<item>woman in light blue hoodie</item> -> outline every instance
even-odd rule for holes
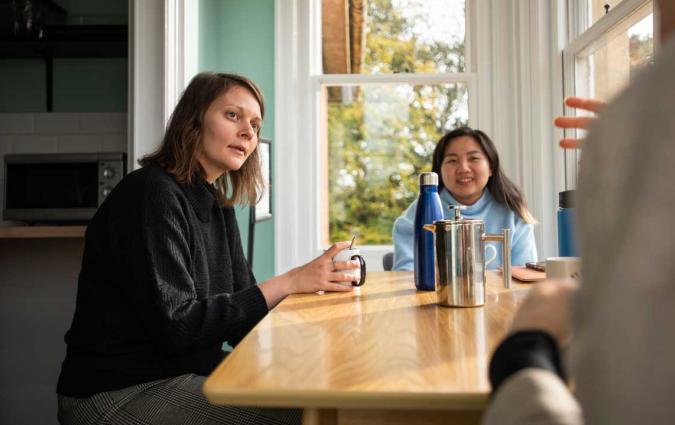
[[[522,193],[505,175],[500,167],[498,154],[492,141],[484,132],[466,127],[460,127],[448,133],[439,140],[434,152],[432,162],[432,170],[440,176],[438,188],[446,219],[453,217],[448,205],[465,205],[462,214],[463,218],[484,220],[486,233],[501,233],[502,228],[510,228],[512,233],[512,265],[520,265],[537,260],[537,252],[533,232],[534,219],[527,207]],[[414,265],[413,250],[413,223],[416,205],[415,200],[394,223],[393,236],[395,249],[393,270],[413,270]],[[502,265],[501,249],[497,249],[497,258],[489,264],[488,268],[496,268]]]

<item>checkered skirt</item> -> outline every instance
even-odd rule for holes
[[[192,374],[188,374],[169,379],[150,382],[115,391],[99,393],[87,398],[74,398],[58,395],[58,416],[60,424],[71,425],[98,424],[103,425],[134,425],[138,424],[159,425],[177,424],[194,425],[239,424],[253,424],[270,425],[301,424],[302,409],[288,409],[222,406],[216,406],[209,403],[201,391],[205,378]]]

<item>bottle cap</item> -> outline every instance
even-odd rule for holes
[[[437,186],[438,184],[438,175],[434,172],[424,172],[419,175],[419,185],[422,186],[430,185]]]
[[[575,190],[567,190],[559,192],[559,208],[571,208],[575,207]]]

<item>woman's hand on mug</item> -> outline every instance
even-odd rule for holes
[[[296,268],[288,272],[290,285],[290,293],[308,293],[320,291],[352,291],[351,283],[355,280],[353,275],[343,272],[346,270],[350,270],[360,267],[352,261],[340,261],[334,262],[333,259],[339,252],[349,247],[350,241],[335,243],[321,255],[305,265]],[[349,284],[348,285],[342,284],[340,282]]]
[[[555,118],[554,123],[555,126],[562,129],[587,129],[596,118],[593,116],[562,116]],[[565,105],[569,107],[584,110],[589,112],[596,113],[607,104],[603,101],[595,99],[575,97],[569,97],[565,99]],[[570,138],[562,138],[559,143],[560,147],[567,149],[572,148],[576,149],[582,146],[584,139]]]
[[[338,242],[332,246],[321,255],[307,264],[293,269],[288,272],[261,283],[259,287],[266,301],[268,309],[272,309],[288,295],[296,293],[309,293],[321,291],[340,291],[344,292],[352,290],[351,282],[356,278],[352,275],[345,273],[345,271],[359,268],[359,264],[352,261],[341,261],[333,262],[333,257],[341,251],[349,247],[350,242]],[[349,285],[337,283],[344,282]]]

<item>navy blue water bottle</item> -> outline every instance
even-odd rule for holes
[[[441,201],[438,192],[438,175],[433,172],[420,173],[419,180],[420,191],[417,203],[414,221],[414,269],[415,285],[418,290],[424,290],[431,291],[435,290],[435,268],[434,237],[433,233],[423,229],[424,224],[433,224],[434,221],[443,219],[443,213]]]
[[[558,235],[558,246],[559,256],[564,257],[575,257],[579,256],[575,230],[575,206],[574,202],[575,190],[568,190],[559,193],[559,208],[557,213]]]

